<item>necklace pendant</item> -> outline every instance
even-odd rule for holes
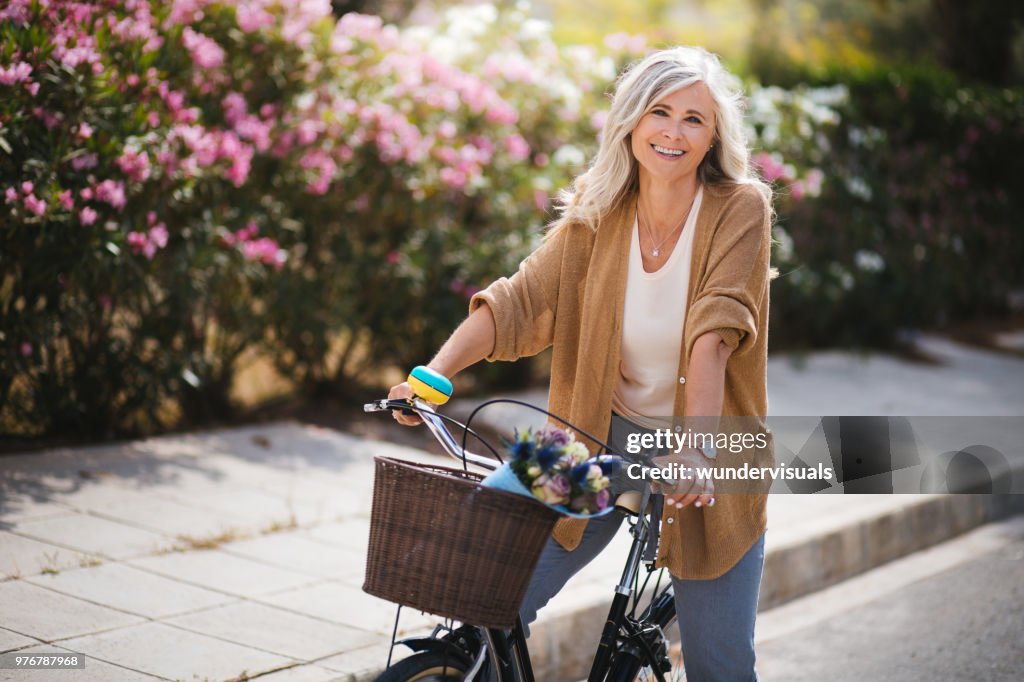
[[[658,248],[654,248],[651,253],[652,257],[658,258],[656,257],[658,257],[660,253],[660,249]]]

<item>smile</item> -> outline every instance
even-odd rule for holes
[[[681,150],[667,148],[659,145],[651,145],[654,150],[659,154],[664,156],[677,157],[682,156],[685,152]]]

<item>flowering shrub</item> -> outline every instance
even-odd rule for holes
[[[98,3],[16,0],[0,8],[0,288],[0,420],[5,430],[102,436],[139,433],[230,413],[229,391],[242,353],[261,346],[300,388],[344,385],[370,366],[413,363],[431,352],[464,314],[467,297],[496,275],[512,270],[542,230],[549,194],[564,184],[593,149],[597,127],[588,114],[596,110],[615,67],[608,58],[587,58],[553,45],[544,25],[529,21],[523,9],[455,8],[430,32],[385,26],[378,18],[352,14],[334,21],[327,0],[292,3],[222,0],[107,0]],[[459,48],[456,54],[436,49],[444,41]],[[488,58],[495,43],[504,59]]]
[[[259,198],[269,187],[258,188],[251,175],[259,155],[267,151],[281,103],[293,100],[303,87],[301,37],[326,16],[326,7],[277,5],[273,15],[251,2],[241,7],[198,0],[169,4],[133,0],[97,3],[15,0],[0,11],[3,73],[0,80],[0,185],[4,193],[0,254],[4,290],[0,344],[18,353],[3,353],[0,416],[6,428],[99,436],[156,429],[183,416],[207,417],[225,413],[236,358],[262,334],[262,320],[239,301],[258,303],[263,287],[287,259],[274,237],[258,233],[273,226]],[[249,93],[255,111],[241,105],[242,91]],[[256,74],[272,76],[256,85]]]
[[[495,277],[510,272],[536,242],[547,218],[549,197],[582,168],[595,149],[611,81],[622,66],[647,48],[643,37],[614,35],[601,48],[557,46],[524,5],[455,7],[433,26],[400,29],[356,13],[334,20],[327,0],[11,1],[0,6],[0,428],[6,431],[102,437],[143,433],[231,414],[230,390],[243,355],[262,350],[302,391],[349,386],[372,367],[422,363],[464,315],[467,298]],[[1020,208],[1010,180],[1021,175],[1020,98],[1016,91],[984,92],[921,76],[902,82],[861,76],[846,89],[752,89],[751,125],[759,145],[755,163],[780,192],[773,343],[878,342],[897,324],[923,324],[986,307],[994,309],[1009,290],[1019,285],[1020,242],[1010,232]]]
[[[517,431],[508,446],[509,462],[503,467],[513,474],[519,485],[505,486],[501,484],[506,478],[503,471],[488,477],[483,484],[532,495],[545,504],[580,515],[598,515],[610,508],[611,500],[609,487],[613,466],[613,458],[607,456],[591,457],[585,445],[575,440],[574,435],[549,423],[537,430]]]
[[[830,85],[786,91],[775,88],[756,89],[752,98],[762,146],[771,152],[756,156],[766,179],[775,180],[779,191],[774,260],[782,275],[773,285],[772,340],[773,346],[885,345],[894,342],[904,330],[937,326],[953,320],[1006,313],[1011,293],[1024,287],[1019,261],[1024,257],[1024,244],[1016,233],[1022,199],[1013,182],[1024,172],[1024,130],[1020,90],[965,86],[941,71],[887,70],[833,73]],[[811,169],[801,176],[787,165]]]
[[[278,356],[283,372],[310,385],[334,385],[366,368],[365,355],[372,355],[374,366],[391,361],[403,367],[418,363],[431,355],[465,314],[467,298],[497,275],[513,271],[543,229],[550,194],[566,183],[595,145],[597,131],[583,111],[594,111],[615,70],[611,62],[576,61],[518,8],[499,13],[489,5],[448,10],[435,27],[399,30],[369,16],[345,15],[335,27],[321,70],[335,75],[329,87],[306,97],[291,120],[292,139],[305,145],[289,164],[290,205],[296,220],[292,261],[278,280],[268,307],[272,327],[289,352]]]

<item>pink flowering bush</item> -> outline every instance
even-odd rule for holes
[[[388,27],[375,17],[351,14],[335,21],[326,0],[286,3],[256,0],[107,0],[95,2],[13,0],[0,9],[0,343],[0,423],[5,431],[96,436],[142,433],[231,414],[229,393],[242,353],[260,349],[303,391],[345,386],[369,365],[420,361],[464,314],[467,298],[494,276],[511,271],[542,231],[550,196],[576,172],[597,141],[595,121],[580,112],[597,112],[614,69],[608,61],[554,47],[543,26],[530,24],[521,10],[475,16],[476,9],[451,11],[433,31]],[[459,46],[458,54],[435,50],[435,40]],[[507,59],[488,58],[495,43]]]
[[[276,301],[267,307],[275,334],[289,351],[277,356],[282,372],[312,388],[336,386],[382,361],[409,367],[431,354],[464,315],[468,298],[496,276],[512,271],[538,238],[548,215],[548,198],[581,168],[582,159],[595,148],[597,129],[579,112],[603,108],[602,97],[615,71],[609,62],[599,75],[591,64],[554,45],[543,26],[525,33],[529,21],[522,11],[478,6],[448,10],[434,27],[398,29],[370,16],[350,14],[341,18],[328,35],[320,72],[332,77],[304,97],[283,118],[285,128],[271,152],[287,160],[278,170],[278,181],[297,220],[289,264],[275,286]]]
[[[0,420],[5,430],[98,436],[152,431],[186,418],[204,419],[229,413],[228,394],[238,356],[264,337],[266,321],[259,314],[260,301],[287,260],[269,204],[260,201],[274,189],[252,173],[276,162],[269,149],[280,106],[306,91],[303,37],[330,23],[326,3],[275,4],[248,3],[238,16],[234,4],[184,0],[166,4],[141,0],[87,2],[14,0],[0,9],[0,186],[0,268],[5,293],[0,302],[0,346],[20,352],[0,354]],[[237,105],[243,91],[251,104]]]

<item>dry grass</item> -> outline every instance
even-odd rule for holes
[[[224,544],[247,538],[249,535],[241,532],[236,529],[227,529],[219,533],[207,536],[194,536],[179,534],[176,538],[178,542],[170,551],[186,551],[191,550],[214,549]]]
[[[294,511],[286,521],[275,521],[268,525],[261,533],[261,535],[266,535],[289,530],[293,530],[298,528],[298,523]]]
[[[207,550],[214,549],[229,543],[296,529],[299,527],[295,513],[291,512],[288,518],[271,522],[261,530],[256,532],[249,532],[234,528],[228,528],[214,534],[203,536],[180,534],[176,536],[176,543],[171,547],[156,553],[161,554],[194,550]]]

